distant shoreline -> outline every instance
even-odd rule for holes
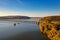
[[[0,17],[0,19],[30,19],[30,17],[26,16],[2,16],[4,17]]]

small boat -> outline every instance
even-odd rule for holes
[[[14,26],[16,26],[16,23],[14,23]]]

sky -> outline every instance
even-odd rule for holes
[[[8,16],[13,15],[11,16],[16,15],[26,16],[35,17],[41,17],[55,15],[60,15],[60,0],[0,0],[0,16]]]

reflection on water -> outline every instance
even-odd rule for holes
[[[38,25],[33,24],[29,23],[17,23],[13,24],[13,22],[9,21],[11,22],[7,21],[0,21],[0,40],[47,40],[47,39],[43,37],[39,30],[39,29]]]

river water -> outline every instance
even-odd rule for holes
[[[43,34],[41,34],[39,29],[39,25],[34,24],[30,23],[27,23],[17,22],[15,26],[13,21],[0,21],[0,40],[48,40],[46,38],[41,35]]]

